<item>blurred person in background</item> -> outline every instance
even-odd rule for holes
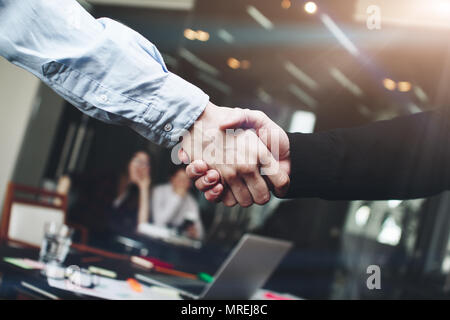
[[[128,164],[126,173],[122,175],[119,181],[118,191],[118,195],[113,203],[113,211],[110,223],[112,230],[123,234],[129,233],[138,230],[140,225],[150,223],[156,226],[175,229],[181,234],[193,239],[201,239],[203,236],[203,227],[200,218],[199,209],[196,201],[189,193],[191,186],[191,181],[182,167],[178,167],[173,170],[168,183],[157,186],[152,186],[151,171],[151,157],[146,151],[137,151]]]

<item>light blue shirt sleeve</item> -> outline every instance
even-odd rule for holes
[[[160,54],[154,45],[138,33],[122,24],[107,18],[95,19],[74,0],[0,0],[0,54],[11,62],[33,73],[65,99],[88,115],[109,123],[127,125],[153,142],[168,147],[173,146],[179,136],[193,124],[203,111],[209,100],[208,96],[195,86],[168,71]]]

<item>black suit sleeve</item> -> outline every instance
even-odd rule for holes
[[[289,134],[291,158],[291,185],[287,197],[316,197],[333,200],[344,200],[371,199],[375,200],[390,199],[409,199],[430,196],[450,188],[450,117],[447,108],[398,118],[392,120],[375,122],[366,126],[347,129],[342,129],[310,134]]]

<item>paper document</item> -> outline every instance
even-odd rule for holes
[[[49,286],[56,288],[104,299],[113,300],[180,300],[180,297],[176,291],[164,290],[156,286],[150,286],[142,285],[142,292],[135,292],[126,281],[111,279],[104,277],[99,277],[100,279],[99,284],[92,289],[76,286],[68,280],[60,280],[48,279]]]

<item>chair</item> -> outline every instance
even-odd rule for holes
[[[10,243],[28,247],[40,247],[44,236],[44,227],[46,223],[51,222],[58,224],[68,224],[66,220],[67,204],[67,197],[61,194],[32,187],[9,183],[6,194],[0,228],[0,242],[5,243]],[[85,227],[69,224],[68,225],[80,232],[81,243],[85,244],[87,241],[87,231]]]

